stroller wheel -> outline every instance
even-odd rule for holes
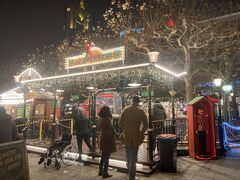
[[[57,170],[61,168],[61,166],[60,162],[56,161],[58,162],[55,162],[55,167]]]

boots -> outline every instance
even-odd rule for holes
[[[108,160],[104,165],[103,174],[102,173],[102,178],[107,178],[112,177],[112,175],[108,174],[108,170],[109,162]]]
[[[39,165],[43,163],[45,159],[44,157],[40,157],[40,160],[38,162]]]
[[[103,172],[103,162],[101,158],[99,166],[99,171],[98,176],[102,176]]]

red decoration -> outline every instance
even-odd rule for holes
[[[174,21],[171,19],[169,19],[166,24],[167,24],[168,27],[171,28],[175,25]]]
[[[85,45],[86,51],[87,56],[91,57],[92,53],[91,52],[91,45],[92,44],[88,43]]]

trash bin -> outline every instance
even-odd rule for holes
[[[178,139],[176,135],[174,134],[162,134],[157,137],[158,145],[160,160],[159,169],[160,171],[176,173],[176,168],[177,152],[176,147],[177,149],[177,143]]]

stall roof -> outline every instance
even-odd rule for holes
[[[149,73],[151,73],[151,78],[160,83],[167,84],[172,83],[174,77],[178,78],[186,74],[186,72],[176,73],[158,64],[142,63],[144,64],[140,64],[125,66],[121,66],[110,68],[102,69],[87,71],[83,71],[75,73],[46,77],[40,78],[20,81],[21,86],[29,86],[34,88],[47,87],[64,88],[65,84],[68,88],[69,85],[93,84],[93,79],[95,79],[98,84],[106,84],[106,82],[115,82],[114,87],[119,86],[121,80],[124,79],[123,82],[131,81],[135,79],[144,83],[146,83],[146,79],[149,77]]]
[[[198,102],[203,99],[207,100],[212,103],[218,103],[219,100],[215,98],[208,96],[199,96],[195,98],[189,102],[188,101],[188,105],[192,105],[197,103]]]
[[[186,104],[191,105],[196,104],[198,102],[202,99],[206,97],[202,96],[199,96],[195,98]]]
[[[19,87],[15,87],[11,89],[4,92],[0,94],[0,104],[20,104],[24,102],[23,92],[21,88]],[[28,80],[32,79],[41,78],[41,75],[33,68],[28,68],[15,77],[16,78],[18,78],[18,80]],[[40,92],[35,91],[34,93],[35,97],[29,99],[37,98],[48,99],[53,99],[53,95],[48,92]]]

